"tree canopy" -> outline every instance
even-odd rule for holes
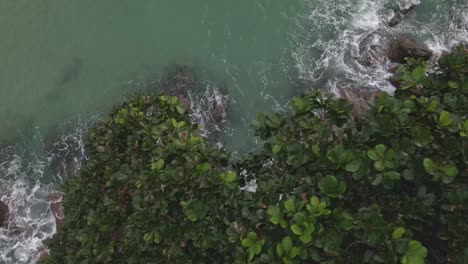
[[[109,116],[89,132],[87,140],[88,161],[78,176],[67,181],[63,187],[64,195],[65,225],[49,244],[50,256],[44,262],[53,263],[401,263],[405,264],[434,263],[468,263],[468,119],[468,53],[461,46],[439,60],[438,67],[429,72],[425,61],[410,59],[396,71],[402,86],[391,96],[384,92],[377,96],[363,119],[352,117],[353,103],[313,90],[294,99],[290,113],[258,114],[253,123],[257,136],[263,140],[263,147],[239,161],[232,159],[228,153],[207,143],[176,97],[157,95],[131,98],[115,109]],[[241,188],[253,183],[257,184],[254,192]]]

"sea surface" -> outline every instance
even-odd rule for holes
[[[33,263],[38,253],[44,250],[43,241],[53,236],[55,229],[54,219],[50,210],[51,196],[63,180],[76,174],[86,157],[82,141],[87,128],[97,122],[115,105],[130,94],[147,92],[150,84],[163,79],[165,69],[173,65],[186,65],[195,70],[201,91],[193,95],[202,103],[210,99],[213,90],[223,91],[231,98],[228,121],[220,127],[222,145],[242,156],[257,145],[250,124],[256,112],[285,111],[292,97],[308,89],[317,88],[333,92],[346,87],[361,89],[379,89],[392,93],[394,88],[388,82],[390,62],[384,57],[380,58],[371,66],[363,66],[357,60],[361,51],[373,46],[385,45],[389,35],[403,34],[427,46],[435,52],[435,57],[459,44],[468,43],[468,2],[464,0],[265,0],[204,0],[200,1],[184,0],[0,0],[0,199],[10,207],[12,223],[8,228],[0,228],[0,263]],[[411,5],[418,5],[393,29],[387,26],[395,8],[402,9]]]

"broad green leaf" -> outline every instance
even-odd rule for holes
[[[285,209],[289,212],[293,212],[292,213],[296,211],[296,209],[295,202],[292,200],[287,200],[284,204]]]
[[[282,239],[282,246],[285,252],[289,252],[292,248],[293,247],[293,243],[291,237],[287,236]]]
[[[312,196],[310,199],[310,204],[315,207],[318,207],[320,203],[320,202],[317,196]]]
[[[160,159],[156,162],[152,162],[151,165],[151,169],[154,170],[161,170],[163,167],[165,163],[163,159]]]
[[[247,234],[247,238],[253,241],[256,241],[258,239],[258,235],[254,232],[250,232]]]
[[[384,161],[380,160],[378,160],[374,162],[374,168],[378,171],[383,171],[385,170],[385,166]]]
[[[380,144],[376,146],[375,147],[375,151],[379,157],[383,157],[386,150],[386,149],[385,145],[381,144]]]
[[[450,113],[446,111],[442,111],[440,115],[437,122],[438,122],[439,126],[444,127],[445,127],[449,126],[452,122],[450,115]]]
[[[454,81],[448,81],[448,86],[451,88],[456,89],[460,87],[459,83],[458,83]]]
[[[274,145],[272,149],[272,152],[275,154],[281,151],[282,147],[281,145]]]
[[[460,136],[464,137],[468,137],[468,120],[465,120],[463,124],[461,123],[457,126],[459,126],[460,133],[459,131],[460,135]]]
[[[303,213],[299,212],[295,214],[293,218],[296,223],[300,225],[301,225],[305,222],[306,218],[306,217]]]
[[[372,183],[372,185],[376,186],[381,184],[383,179],[382,174],[377,174],[376,177]]]
[[[312,152],[318,157],[320,157],[321,156],[320,149],[319,145],[315,144],[312,146]]]
[[[273,206],[269,206],[267,210],[267,213],[272,216],[276,216],[281,214],[281,209],[279,207]]]
[[[282,219],[281,219],[279,223],[282,228],[287,228],[288,224],[286,220]]]
[[[304,101],[301,97],[296,97],[294,100],[294,105],[296,108],[298,110],[302,112],[303,111],[306,109],[306,105]]]
[[[359,170],[361,166],[361,162],[358,160],[354,160],[352,161],[346,165],[346,170],[349,172],[353,172],[353,173],[358,171]]]
[[[299,254],[300,250],[298,247],[294,247],[289,251],[288,256],[291,259],[293,259]]]
[[[435,100],[433,100],[426,109],[427,112],[435,112],[435,111],[437,108],[439,104],[439,102]]]
[[[368,150],[367,154],[370,159],[376,161],[380,159],[380,158],[376,151],[372,149],[370,150]]]
[[[300,236],[299,239],[299,240],[305,244],[309,243],[312,239],[312,235],[310,234],[304,234]]]
[[[347,188],[347,187],[344,181],[340,181],[338,184],[337,192],[340,193],[345,193]]]
[[[392,169],[396,167],[396,162],[392,160],[385,160],[384,162],[384,166],[387,168]]]
[[[446,176],[453,177],[457,175],[458,174],[458,170],[456,166],[452,163],[450,163],[445,165],[444,165],[440,167],[440,169]]]
[[[185,109],[184,108],[180,106],[176,106],[177,112],[180,114],[184,114],[185,113]]]
[[[211,164],[207,162],[205,162],[197,166],[197,170],[204,173],[208,172],[211,168]]]
[[[255,242],[248,238],[244,238],[246,239],[242,240],[241,245],[244,247],[249,247]]]
[[[414,69],[412,75],[412,79],[419,83],[420,82],[425,78],[425,68],[421,67],[417,67],[419,68]]]
[[[225,180],[224,178],[225,183],[229,183],[233,182],[237,180],[237,174],[234,172],[227,172],[226,175]]]
[[[280,257],[282,257],[284,253],[284,250],[282,244],[277,244],[276,249],[277,255]]]
[[[425,158],[423,161],[423,165],[425,169],[429,174],[433,175],[437,169],[437,165],[433,160],[429,158]]]
[[[291,226],[291,230],[292,230],[294,234],[299,235],[299,236],[303,234],[303,230],[299,225],[295,224],[294,224],[292,225]]]
[[[406,231],[405,232],[405,228],[401,227],[399,227],[395,229],[392,234],[392,239],[395,240],[400,239],[404,235]]]
[[[331,175],[327,175],[326,177],[322,178],[319,182],[319,187],[322,192],[326,194],[330,197],[338,197],[339,195],[340,194],[345,192],[346,190],[346,184],[342,181],[338,181],[335,176]]]
[[[408,248],[402,259],[402,264],[425,264],[425,259],[427,256],[428,250],[418,241],[411,240],[408,245]]]

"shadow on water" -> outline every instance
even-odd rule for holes
[[[46,98],[50,101],[57,101],[61,96],[66,91],[70,84],[78,80],[79,79],[83,69],[83,61],[81,57],[76,57],[64,68],[63,68],[55,82],[54,88],[51,92],[47,93]]]

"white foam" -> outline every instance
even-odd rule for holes
[[[412,36],[423,42],[438,55],[461,43],[468,43],[468,2],[455,0],[451,1],[437,1],[433,0],[422,2],[418,0],[352,0],[334,1],[321,0],[310,2],[309,9],[300,22],[306,36],[293,36],[293,43],[295,50],[291,53],[297,64],[297,70],[301,78],[310,82],[316,87],[327,89],[332,92],[343,82],[357,88],[367,88],[380,89],[391,93],[395,90],[388,80],[391,75],[388,70],[392,65],[378,50],[384,50],[389,36],[393,34],[404,34]],[[390,28],[386,24],[393,15],[392,9],[396,5],[401,9],[420,4],[417,8],[411,11],[396,28]],[[376,52],[377,56],[373,56],[369,66],[365,66],[359,63],[357,59],[362,52]]]
[[[77,120],[62,125],[73,128],[71,133],[64,133],[57,140],[48,143],[43,141],[41,137],[34,136],[32,141],[39,140],[41,144],[46,145],[48,149],[45,154],[29,150],[20,145],[6,147],[0,150],[0,189],[1,199],[9,208],[9,217],[8,226],[0,229],[0,263],[33,263],[37,260],[40,253],[45,250],[44,241],[51,238],[55,233],[55,219],[50,209],[49,194],[56,192],[55,187],[64,179],[64,175],[47,175],[46,170],[53,171],[58,168],[50,168],[60,163],[66,165],[65,161],[75,160],[74,167],[75,171],[79,169],[82,161],[86,158],[84,150],[83,137],[84,133],[97,119],[93,118],[85,122]],[[25,143],[31,139],[24,139]]]

